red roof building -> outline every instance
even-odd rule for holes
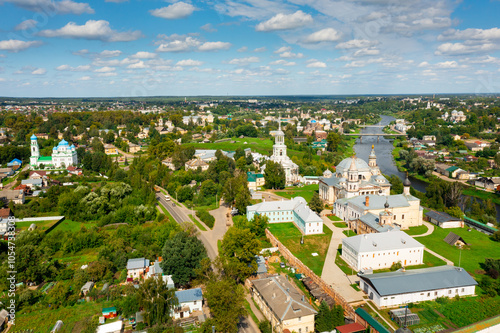
[[[360,324],[358,323],[352,323],[350,324],[344,325],[336,327],[337,332],[342,333],[352,333],[365,332],[366,330],[366,328]]]

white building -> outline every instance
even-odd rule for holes
[[[203,296],[201,288],[194,288],[196,289],[191,289],[179,291],[174,292],[177,298],[179,303],[176,309],[174,309],[174,319],[186,318],[190,316],[192,312],[197,311],[202,311],[203,300]]]
[[[374,146],[372,146],[372,150],[370,156],[368,165],[364,160],[360,159],[355,156],[343,160],[337,165],[335,173],[328,177],[321,177],[319,181],[319,195],[322,200],[331,205],[341,198],[350,198],[362,195],[389,195],[391,186],[390,182],[382,175],[376,161]]]
[[[281,120],[278,120],[279,124],[279,128],[275,135],[275,143],[273,146],[273,155],[268,159],[274,162],[281,164],[285,172],[286,178],[286,184],[289,185],[297,182],[299,177],[298,169],[299,170],[298,165],[293,162],[287,155],[287,146],[285,145],[284,138],[285,134],[281,129]],[[265,172],[265,165],[261,168],[261,172]]]
[[[247,207],[247,218],[249,221],[253,219],[255,215],[267,216],[269,220],[269,223],[280,223],[293,222],[304,235],[319,234],[323,233],[323,220],[307,206],[305,199],[301,197],[296,197],[291,200],[273,201],[263,202]]]
[[[446,265],[444,266],[434,267],[412,270],[373,274],[360,275],[360,287],[378,307],[392,307],[409,303],[414,303],[424,301],[434,300],[439,297],[471,296],[475,294],[475,287],[477,283],[471,275],[462,268]]]
[[[418,265],[423,264],[423,255],[425,247],[420,243],[401,230],[394,230],[382,233],[372,233],[354,236],[342,239],[342,253],[341,257],[352,267],[357,271],[361,270],[370,269],[376,270],[390,267],[399,261],[403,266]]]
[[[131,279],[135,279],[142,278],[146,272],[146,270],[149,266],[149,259],[141,258],[136,258],[132,259],[127,260],[127,278]]]
[[[32,169],[40,167],[41,165],[59,168],[64,167],[72,166],[76,166],[78,163],[76,148],[74,145],[69,146],[69,143],[63,139],[59,142],[58,146],[53,148],[51,157],[41,156],[39,152],[39,148],[36,135],[32,135],[30,139],[31,139],[31,151],[30,164]]]

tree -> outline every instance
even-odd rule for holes
[[[239,317],[246,315],[246,309],[244,308],[245,296],[245,291],[242,285],[237,284],[235,280],[226,277],[221,279],[214,279],[208,282],[204,296],[206,299],[214,320],[215,327],[217,332],[234,333],[238,332]]]
[[[174,307],[178,305],[178,301],[175,295],[175,289],[171,288],[168,288],[162,278],[156,278],[152,277],[143,282],[137,291],[138,303],[140,307],[144,309],[144,317],[149,327],[153,324],[163,324],[169,322],[171,319],[170,315],[173,311]]]
[[[445,212],[451,216],[459,218],[462,218],[464,214],[463,213],[461,209],[457,206],[452,206],[454,207],[447,208],[446,207]]]
[[[336,152],[341,141],[341,135],[336,132],[330,132],[327,136],[327,150],[329,151]]]
[[[164,260],[160,264],[165,273],[165,274],[172,275],[172,278],[177,285],[186,285],[196,276],[195,269],[200,267],[201,260],[207,256],[206,250],[202,242],[194,236],[190,236],[185,232],[179,232],[171,239],[166,240],[162,252]]]
[[[268,161],[266,164],[265,172],[264,176],[266,185],[267,188],[278,189],[284,189],[286,182],[286,178],[285,171],[282,165],[276,162]]]
[[[333,326],[330,309],[328,305],[324,300],[320,305],[318,309],[318,312],[315,319],[315,331],[318,332],[328,332],[332,331],[335,327]]]
[[[316,191],[313,196],[309,202],[309,208],[319,214],[320,214],[323,209],[324,209],[324,205],[320,198],[318,193]]]
[[[249,229],[241,229],[231,226],[225,234],[221,245],[220,254],[226,274],[230,276],[238,281],[242,281],[252,274],[256,272],[257,268],[257,263],[255,257],[261,250],[261,243]]]

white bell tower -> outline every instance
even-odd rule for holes
[[[31,143],[30,148],[31,152],[30,163],[32,166],[37,166],[37,162],[40,156],[39,152],[39,148],[37,140],[37,137],[33,134],[31,137]]]

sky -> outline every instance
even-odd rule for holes
[[[0,96],[19,97],[95,97],[233,95],[316,95],[369,94],[498,93],[500,89],[500,0],[245,0],[162,1],[150,0],[100,0],[85,2],[69,0],[0,0]]]

